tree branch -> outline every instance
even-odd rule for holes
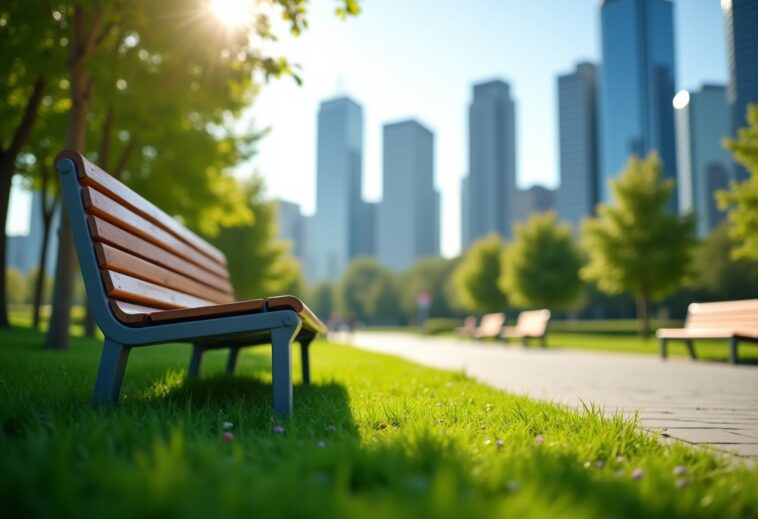
[[[137,139],[131,138],[123,150],[115,167],[112,173],[115,178],[119,179],[122,177],[123,173],[130,158],[137,146]]]
[[[32,92],[27,103],[20,123],[17,128],[7,152],[10,156],[14,157],[18,155],[28,139],[29,135],[31,131],[43,96],[45,85],[45,78],[41,76],[35,81]]]

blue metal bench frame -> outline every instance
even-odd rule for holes
[[[302,320],[294,310],[282,309],[251,314],[204,318],[193,320],[146,325],[139,327],[128,326],[119,321],[111,311],[87,223],[75,162],[67,158],[57,161],[67,214],[70,222],[87,294],[95,320],[105,337],[93,398],[95,405],[117,404],[129,354],[132,348],[174,342],[187,342],[193,345],[188,374],[190,379],[198,376],[204,352],[210,349],[226,348],[230,350],[226,368],[227,373],[234,374],[239,350],[243,347],[270,343],[272,347],[273,408],[283,418],[292,412],[292,374],[291,345],[296,339],[301,345],[303,384],[310,384],[309,345],[317,333],[302,329]]]

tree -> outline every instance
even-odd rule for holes
[[[11,187],[17,158],[28,142],[45,95],[50,86],[61,79],[64,68],[63,50],[60,43],[65,35],[60,23],[51,16],[50,10],[40,5],[22,0],[6,0],[0,6],[0,93],[0,252],[6,249],[6,227]],[[7,300],[7,289],[4,276],[0,276],[0,327],[8,327]],[[0,253],[0,271],[5,271],[6,263],[5,253]]]
[[[452,284],[457,301],[461,308],[474,312],[502,312],[508,303],[508,299],[498,286],[498,280],[502,273],[501,257],[506,246],[498,234],[492,234],[475,242],[466,253],[452,274]]]
[[[66,62],[71,102],[66,146],[84,153],[88,118],[93,107],[102,106],[103,140],[110,137],[111,119],[108,100],[113,99],[116,91],[128,89],[128,81],[122,77],[112,82],[112,70],[160,75],[164,70],[174,74],[156,88],[146,90],[132,98],[141,100],[149,117],[144,129],[158,126],[166,134],[170,133],[164,125],[171,123],[212,133],[233,122],[243,108],[249,105],[261,79],[291,73],[292,69],[286,59],[267,56],[253,45],[253,39],[274,40],[268,17],[261,11],[248,23],[235,27],[225,26],[209,15],[207,0],[170,0],[159,2],[143,0],[65,4],[59,13],[70,30],[66,39],[69,55]],[[46,341],[48,348],[67,349],[75,258],[70,226],[64,211],[61,224],[53,303],[53,313]],[[163,184],[151,178],[151,184],[164,188],[169,185],[182,186],[177,180],[188,173],[170,158],[181,158],[186,150],[193,150],[193,142],[188,142],[168,152],[163,148],[143,146],[142,155],[149,159],[164,157],[170,165],[172,182]],[[306,25],[307,0],[274,0],[282,17],[289,21],[292,33],[298,34]],[[231,198],[235,193],[235,183],[223,177],[208,194],[220,192]],[[137,145],[127,130],[118,134],[125,147],[121,154],[129,159]],[[344,0],[337,12],[343,16],[358,14],[358,3],[353,0]],[[203,161],[191,162],[191,171],[210,176],[218,170],[216,166],[204,167]],[[216,219],[198,219],[199,224],[223,220],[224,210],[216,207]],[[196,192],[187,191],[173,198],[178,201],[199,196]],[[235,151],[226,144],[227,152],[236,159]],[[129,51],[139,46],[135,59]],[[178,106],[184,111],[177,119]]]
[[[302,295],[302,286],[299,262],[288,254],[291,245],[285,242],[276,240],[275,205],[264,200],[262,182],[258,177],[241,186],[250,211],[254,216],[254,222],[225,227],[221,227],[216,236],[209,240],[226,254],[228,266],[237,297],[243,299],[251,299],[283,294]]]
[[[736,245],[729,235],[729,230],[726,224],[722,225],[713,230],[696,249],[694,263],[697,274],[695,287],[705,291],[715,299],[728,300],[758,298],[758,261],[744,259],[734,260],[730,257],[730,253]]]
[[[651,153],[646,159],[630,158],[626,170],[610,184],[614,199],[613,204],[599,204],[597,217],[583,223],[583,246],[590,261],[579,272],[585,280],[595,282],[599,289],[609,294],[627,292],[635,293],[636,298],[641,337],[648,338],[650,331],[648,310],[651,299],[663,297],[680,287],[691,273],[695,223],[694,215],[679,216],[667,210],[666,205],[673,191],[673,181],[662,179],[660,161],[656,153]]]
[[[727,219],[729,226],[729,234],[735,243],[732,253],[733,259],[758,260],[758,105],[749,105],[747,111],[748,126],[738,130],[738,139],[725,139],[725,147],[731,150],[735,160],[745,166],[751,174],[747,180],[738,183],[733,182],[729,190],[718,193],[718,201],[722,210],[728,210]]]
[[[568,224],[557,222],[555,211],[532,216],[525,224],[515,224],[515,240],[501,255],[502,273],[498,281],[500,289],[507,294],[511,303],[518,306],[557,309],[566,308],[576,301],[582,290],[582,283],[579,277],[579,270],[582,265],[582,258],[574,243],[572,232]]]
[[[400,317],[398,280],[391,272],[380,265],[376,260],[369,258],[358,258],[351,262],[344,275],[337,291],[337,305],[342,316],[346,318],[354,317],[362,321],[385,322],[396,322]]]
[[[335,288],[332,283],[324,281],[317,284],[311,289],[308,299],[310,305],[315,314],[325,321],[330,319],[335,309],[335,298],[334,294]]]
[[[401,292],[401,305],[403,313],[410,319],[415,319],[417,315],[417,294],[424,292],[431,295],[432,301],[429,310],[429,317],[449,317],[454,313],[450,306],[448,285],[453,271],[457,264],[457,259],[452,259],[429,257],[418,260],[407,272],[402,275]]]

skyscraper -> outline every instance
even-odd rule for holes
[[[474,85],[474,97],[469,109],[469,176],[466,181],[467,211],[462,220],[469,228],[461,233],[465,240],[462,245],[465,249],[475,240],[495,231],[507,239],[512,234],[512,218],[516,187],[516,169],[515,104],[511,97],[510,87],[505,81],[494,80]]]
[[[420,257],[439,255],[439,198],[434,186],[434,134],[414,119],[385,125],[383,131],[383,199],[379,207],[377,227],[377,256],[382,264],[396,270],[403,270],[409,267]]]
[[[602,63],[600,74],[600,122],[601,140],[599,193],[601,201],[610,201],[609,181],[622,171],[630,155],[646,156],[652,150],[657,151],[662,161],[664,177],[675,179],[676,163],[673,108],[671,104],[675,91],[675,68],[673,6],[671,0],[602,0],[600,11],[601,23]],[[676,199],[672,196],[671,209],[676,209]]]
[[[731,134],[736,136],[736,130],[746,125],[746,112],[748,103],[758,103],[758,0],[721,0],[722,10],[725,16],[729,75],[727,90],[727,99],[730,111],[731,125]],[[741,180],[747,177],[747,171],[739,165],[736,169],[737,178]]]
[[[699,91],[690,93],[685,90],[679,92],[673,100],[676,111],[677,140],[678,186],[680,209],[682,213],[695,212],[697,216],[697,233],[700,238],[704,237],[723,220],[724,214],[718,210],[714,195],[716,191],[727,187],[732,165],[730,155],[721,144],[722,138],[729,133],[730,120],[726,97],[726,90],[723,86],[711,85],[704,85]]]
[[[277,213],[277,228],[278,238],[292,243],[291,255],[301,260],[304,260],[304,248],[305,230],[306,222],[299,205],[295,203],[283,200],[277,200],[275,204]]]
[[[317,153],[316,211],[310,229],[312,233],[308,240],[308,274],[311,281],[334,280],[342,275],[350,259],[358,253],[361,237],[362,189],[363,117],[361,106],[347,96],[321,102],[318,117]]]
[[[576,232],[582,219],[591,216],[598,201],[597,185],[598,171],[597,95],[597,67],[590,63],[579,63],[574,72],[558,77],[560,185],[555,195],[557,212],[559,219],[569,222]]]

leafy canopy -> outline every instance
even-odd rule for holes
[[[745,166],[750,173],[750,177],[745,181],[738,183],[733,183],[730,190],[719,192],[718,197],[720,207],[725,210],[729,210],[727,217],[729,225],[729,234],[736,244],[732,251],[732,255],[734,259],[758,260],[758,105],[749,105],[747,113],[748,127],[739,129],[737,139],[725,139],[725,145],[733,154],[735,160]]]
[[[337,293],[337,303],[340,312],[344,318],[354,317],[363,321],[395,322],[400,315],[398,282],[392,272],[382,266],[375,260],[371,258],[358,258],[351,262],[343,277]]]
[[[502,255],[502,273],[498,281],[501,289],[513,304],[522,307],[536,307],[553,309],[564,308],[571,305],[581,295],[582,285],[579,275],[582,259],[574,243],[570,225],[563,223],[558,223],[554,212],[533,215],[525,224],[516,224],[515,229],[515,240]]]
[[[276,239],[275,204],[264,200],[262,182],[258,177],[240,187],[249,209],[255,216],[255,222],[220,228],[217,235],[210,241],[225,253],[235,293],[238,299],[250,299],[285,294],[302,295],[302,287],[300,266],[297,260],[289,255],[290,244]]]
[[[666,204],[673,191],[673,181],[662,179],[660,159],[652,152],[646,159],[630,158],[626,169],[617,180],[611,181],[614,204],[599,204],[597,217],[583,223],[583,246],[589,258],[588,263],[579,272],[585,280],[595,282],[601,290],[607,293],[631,292],[647,298],[661,298],[680,287],[691,271],[692,249],[695,243],[695,221],[693,215],[679,216],[667,210]]]
[[[498,286],[498,280],[502,273],[501,257],[505,247],[504,242],[498,234],[492,234],[475,242],[465,254],[453,273],[452,278],[452,283],[458,304],[464,309],[474,312],[491,312],[502,311],[508,302],[507,298]]]

